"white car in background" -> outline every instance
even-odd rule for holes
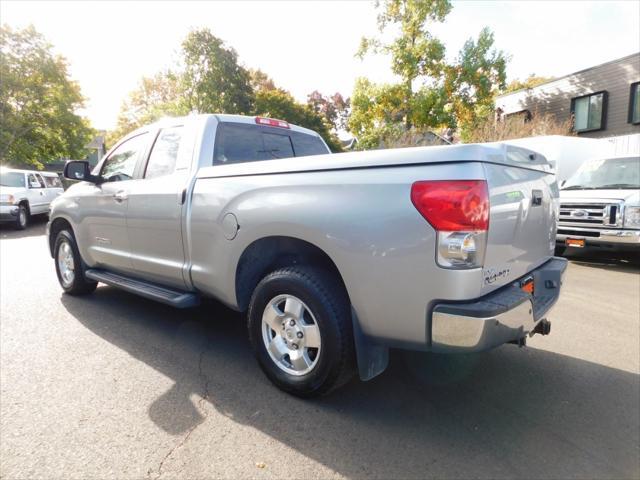
[[[58,175],[53,172],[41,172],[26,170],[11,169],[0,167],[0,222],[12,222],[17,229],[26,228],[32,215],[49,214],[51,202],[65,191]]]
[[[561,185],[560,198],[560,208],[557,235],[557,254],[563,253],[565,248],[573,248],[596,247],[640,252],[640,156],[626,156],[591,160],[584,163],[573,176]]]

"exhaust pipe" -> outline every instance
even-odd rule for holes
[[[546,319],[542,319],[536,326],[532,333],[534,334],[547,335],[550,333],[551,329],[551,322]]]

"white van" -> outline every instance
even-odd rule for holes
[[[0,167],[0,222],[12,222],[17,229],[24,229],[28,224],[31,215],[48,214],[50,209],[50,204],[55,198],[63,193],[64,189],[58,174],[51,172],[40,172],[36,171],[12,169]]]

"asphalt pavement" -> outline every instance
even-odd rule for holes
[[[243,318],[212,301],[192,310],[179,311],[103,285],[91,296],[78,298],[61,294],[44,236],[44,220],[40,219],[22,233],[0,226],[0,477],[4,479],[319,478],[640,478],[640,260],[625,256],[579,252],[572,256],[561,298],[551,315],[551,335],[533,337],[525,349],[511,344],[474,357],[435,358],[426,354],[393,352],[389,370],[369,383],[355,382],[324,399],[304,401],[278,391],[261,373],[250,350]]]

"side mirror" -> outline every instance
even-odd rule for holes
[[[86,181],[94,183],[98,183],[98,177],[92,175],[90,169],[89,163],[86,161],[68,161],[65,165],[63,173],[64,177],[71,180],[78,181]]]

